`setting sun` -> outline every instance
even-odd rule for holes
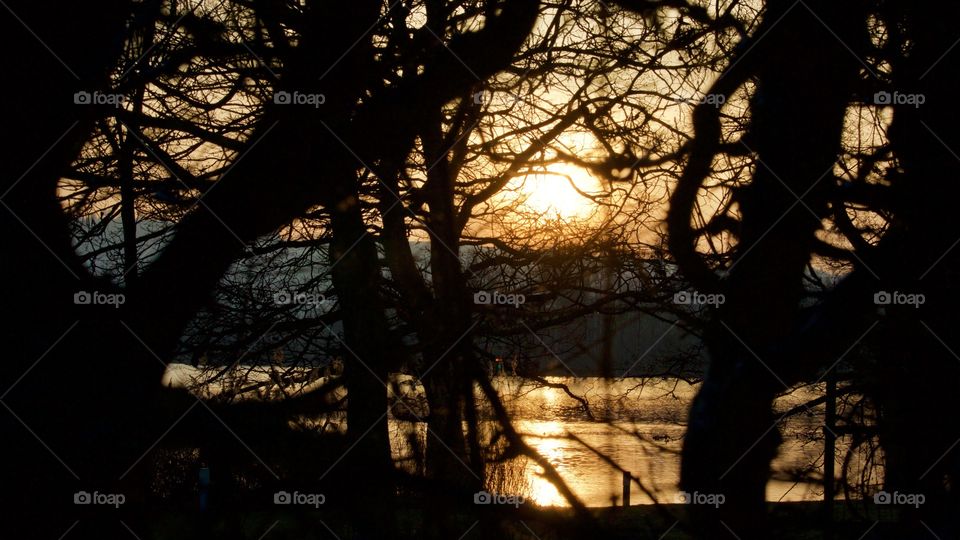
[[[587,195],[598,195],[601,191],[601,183],[586,170],[569,164],[558,164],[547,167],[546,171],[534,173],[516,178],[510,187],[515,190],[518,196],[517,211],[537,214],[548,220],[581,221],[589,219],[595,214],[597,207]]]

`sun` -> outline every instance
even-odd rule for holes
[[[588,195],[598,195],[602,189],[600,182],[585,169],[569,164],[555,164],[547,167],[545,171],[528,174],[514,179],[510,187],[518,194],[517,211],[527,214],[536,214],[543,220],[587,221],[597,213],[597,206]]]

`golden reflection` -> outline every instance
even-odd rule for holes
[[[545,409],[553,410],[557,406],[560,399],[560,389],[546,387],[541,390],[541,395],[543,399],[543,405]],[[556,377],[547,377],[548,381]]]
[[[543,469],[537,464],[529,462],[525,474],[530,479],[530,497],[535,504],[542,506],[564,506],[568,504],[553,484],[543,476]],[[524,439],[541,455],[563,475],[564,444],[562,440],[553,438],[533,437],[528,437]],[[545,436],[557,435],[563,431],[563,425],[558,422],[547,422],[537,427],[544,431]]]

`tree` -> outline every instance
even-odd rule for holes
[[[279,62],[280,78],[276,91],[324,96],[329,106],[312,110],[287,106],[279,99],[267,104],[245,133],[246,138],[231,167],[204,191],[196,209],[179,222],[177,234],[135,282],[124,288],[124,308],[97,313],[96,332],[84,332],[84,339],[96,334],[106,350],[95,351],[110,377],[73,363],[85,375],[67,382],[44,366],[34,373],[49,375],[46,381],[87,383],[62,395],[87,394],[71,412],[75,433],[102,432],[80,456],[103,451],[99,459],[89,460],[90,478],[113,479],[112,469],[134,461],[133,456],[149,444],[142,416],[135,431],[130,428],[135,411],[144,409],[183,328],[204,303],[225,270],[252,242],[321,204],[329,212],[334,286],[341,301],[345,344],[357,356],[348,363],[347,386],[353,398],[347,418],[355,445],[352,459],[367,466],[375,488],[355,494],[381,500],[389,492],[391,463],[386,436],[386,390],[383,382],[391,353],[391,340],[378,293],[379,265],[373,240],[366,233],[356,180],[359,167],[353,148],[362,156],[404,156],[413,143],[415,121],[400,130],[392,123],[399,114],[415,120],[417,111],[449,100],[474,83],[474,73],[488,76],[508,60],[536,15],[536,2],[503,2],[498,13],[488,12],[484,28],[473,33],[459,28],[450,39],[428,38],[440,47],[417,48],[408,58],[421,66],[421,73],[381,65],[369,30],[403,10],[394,5],[384,16],[382,2],[366,2],[345,14],[319,4],[305,9],[258,4],[256,15],[270,38],[268,59]],[[46,172],[47,180],[18,183],[31,188],[23,206],[10,204],[16,216],[28,216],[38,234],[78,277],[86,274],[66,240],[66,223],[56,206],[51,184],[57,180],[63,163]],[[114,24],[119,32],[124,13],[118,7],[116,17],[82,27],[98,48],[82,65],[103,80],[119,49],[112,27],[98,31],[106,23]],[[200,33],[212,29],[188,10],[172,22],[188,21],[197,45],[185,58],[237,54],[231,36],[215,25],[213,35]],[[49,302],[33,302],[34,324],[72,299],[69,283],[61,279]],[[162,126],[204,137],[211,133],[183,118],[162,119]],[[51,124],[71,116],[68,104],[48,109]],[[186,170],[162,159],[154,148],[147,151],[176,178]],[[360,144],[362,133],[382,133],[385,139],[375,148]],[[95,418],[93,412],[107,401],[119,417]],[[23,423],[53,425],[53,415],[37,413]],[[40,356],[33,344],[22,351],[23,363]],[[39,254],[30,235],[23,234],[25,252]],[[88,278],[87,282],[113,294],[116,287]],[[369,74],[392,72],[402,78],[370,79]],[[296,28],[296,41],[279,29],[288,24]],[[23,118],[25,129],[44,125],[33,118]],[[127,132],[135,137],[142,123],[138,117]],[[122,450],[104,443],[112,437],[124,442]],[[76,19],[50,21],[75,29]],[[39,412],[36,400],[17,402]],[[140,433],[133,439],[119,434],[128,430]],[[132,350],[139,360],[132,365],[127,359]],[[44,334],[36,344],[55,342]],[[216,141],[233,147],[232,140],[221,138]],[[76,145],[62,160],[76,156]],[[50,84],[60,92],[71,86]],[[278,161],[286,164],[281,171],[273,170]],[[65,32],[64,44],[75,34]],[[41,20],[39,12],[27,22]],[[165,72],[155,74],[163,83]],[[26,297],[16,305],[28,306]]]

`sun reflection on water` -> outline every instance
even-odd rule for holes
[[[563,433],[563,425],[558,422],[549,422],[537,425],[541,432],[538,437],[528,437],[524,439],[562,475],[564,474],[565,442],[558,438],[546,438],[550,437],[557,437]],[[530,482],[530,497],[535,504],[543,506],[560,506],[565,505],[566,501],[553,484],[543,476],[544,471],[540,466],[531,461],[527,465],[525,473]]]

